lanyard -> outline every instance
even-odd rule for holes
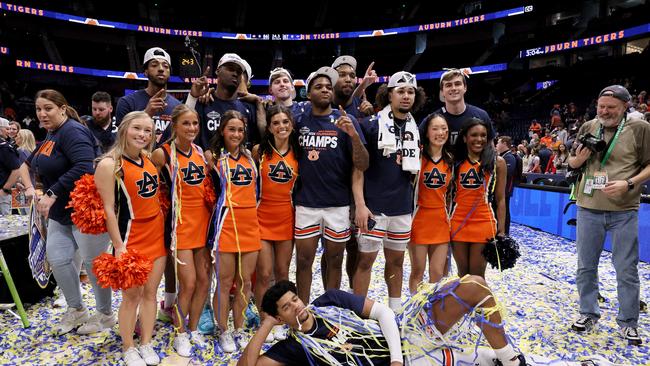
[[[617,142],[621,132],[623,128],[627,118],[624,118],[621,123],[620,123],[616,132],[611,142],[610,141],[609,147],[601,161],[600,168],[602,171],[611,154]],[[599,128],[598,133],[598,138],[602,138],[603,132],[602,124]]]

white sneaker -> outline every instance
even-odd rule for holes
[[[126,365],[127,366],[146,366],[145,362],[141,357],[139,353],[135,347],[130,347],[127,351],[123,352],[122,358]]]
[[[191,341],[193,345],[200,349],[204,349],[207,345],[205,338],[201,332],[197,330],[193,330],[190,335]]]
[[[273,329],[274,338],[279,341],[287,339],[288,335],[288,330],[286,326],[275,326]]]
[[[89,318],[89,314],[87,308],[77,309],[69,307],[68,308],[62,317],[60,322],[54,327],[54,331],[57,335],[61,335],[65,334],[69,332],[80,325],[86,322]]]
[[[60,294],[56,299],[53,304],[53,307],[58,308],[63,308],[67,306],[67,303],[65,298],[63,294]]]
[[[183,357],[190,357],[191,355],[192,346],[190,342],[189,335],[184,332],[178,334],[175,338],[173,344],[175,350],[176,350],[177,354]]]
[[[248,338],[248,334],[241,329],[235,330],[234,337],[236,343],[239,348],[239,349],[243,350],[247,345],[249,343]]]
[[[97,311],[94,315],[90,317],[88,321],[82,325],[77,329],[77,333],[84,335],[90,334],[102,331],[106,329],[111,329],[116,323],[116,319],[113,313],[107,315]]]
[[[157,365],[160,363],[160,359],[158,355],[150,344],[140,345],[139,350],[140,354],[146,365]]]
[[[233,336],[233,333],[230,331],[226,331],[219,335],[219,343],[222,349],[225,353],[232,353],[236,351],[237,349]]]

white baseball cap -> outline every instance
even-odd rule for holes
[[[0,127],[9,127],[9,120],[6,119],[2,117],[0,117]]]
[[[392,75],[389,80],[388,84],[388,88],[400,87],[409,86],[414,87],[412,88],[417,89],[417,85],[416,76],[413,74],[405,71],[401,71]]]
[[[335,85],[338,80],[338,72],[330,67],[324,66],[313,72],[309,76],[306,81],[307,89],[309,92],[311,81],[320,76],[324,76],[328,78],[333,86]]]
[[[217,67],[221,67],[223,65],[227,63],[234,63],[240,66],[243,72],[246,72],[249,79],[250,80],[252,76],[252,71],[250,65],[243,59],[238,55],[234,53],[225,53],[221,58],[218,63]]]
[[[143,66],[147,64],[149,60],[156,59],[166,61],[169,65],[171,68],[171,59],[169,54],[163,49],[159,47],[154,47],[147,50],[144,57]]]
[[[253,76],[252,73],[252,69],[250,65],[245,59],[241,59],[244,65],[244,71],[246,74],[249,81],[251,80]]]
[[[344,55],[337,58],[336,58],[331,67],[335,69],[342,65],[346,64],[350,66],[356,71],[357,63],[356,59],[353,57],[348,55]]]
[[[273,78],[277,75],[283,74],[287,76],[291,82],[292,84],[293,82],[293,77],[292,77],[290,72],[286,69],[281,67],[279,67],[274,69],[270,72],[269,79],[269,84],[271,84]]]

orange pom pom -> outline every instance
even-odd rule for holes
[[[113,256],[107,253],[102,253],[93,260],[93,271],[97,278],[98,284],[104,288],[110,287],[116,290],[125,290],[133,287],[144,286],[153,267],[153,263],[145,256],[140,254],[135,250],[128,250],[129,249],[117,259]]]
[[[93,271],[97,279],[99,285],[104,288],[110,287],[115,289],[119,288],[120,269],[115,257],[107,253],[102,253],[93,260]]]
[[[204,199],[206,204],[208,208],[212,210],[216,204],[217,198],[214,188],[214,185],[211,178],[210,174],[209,173],[203,181],[204,186],[205,190],[205,194]]]
[[[67,208],[73,208],[71,218],[73,222],[82,233],[89,234],[100,234],[106,232],[106,220],[103,202],[96,188],[93,175],[89,174],[84,174],[79,180],[75,182],[75,187],[70,194],[70,200]]]
[[[153,264],[151,260],[145,256],[140,254],[135,250],[128,250],[123,254],[122,254],[118,260],[120,269],[121,277],[120,289],[125,290],[134,287],[142,286],[146,283],[149,274],[153,268]]]

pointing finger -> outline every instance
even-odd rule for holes
[[[347,113],[340,104],[339,106],[339,111],[340,111],[342,116],[347,117]]]
[[[165,93],[165,89],[163,89],[165,88],[161,89],[156,93],[151,97],[153,98],[163,98]]]
[[[204,77],[208,77],[210,74],[210,70],[211,70],[210,66],[207,66],[204,71],[202,75]]]
[[[373,60],[369,66],[366,72],[366,75],[370,75],[372,70],[373,70],[374,64],[375,63]]]

